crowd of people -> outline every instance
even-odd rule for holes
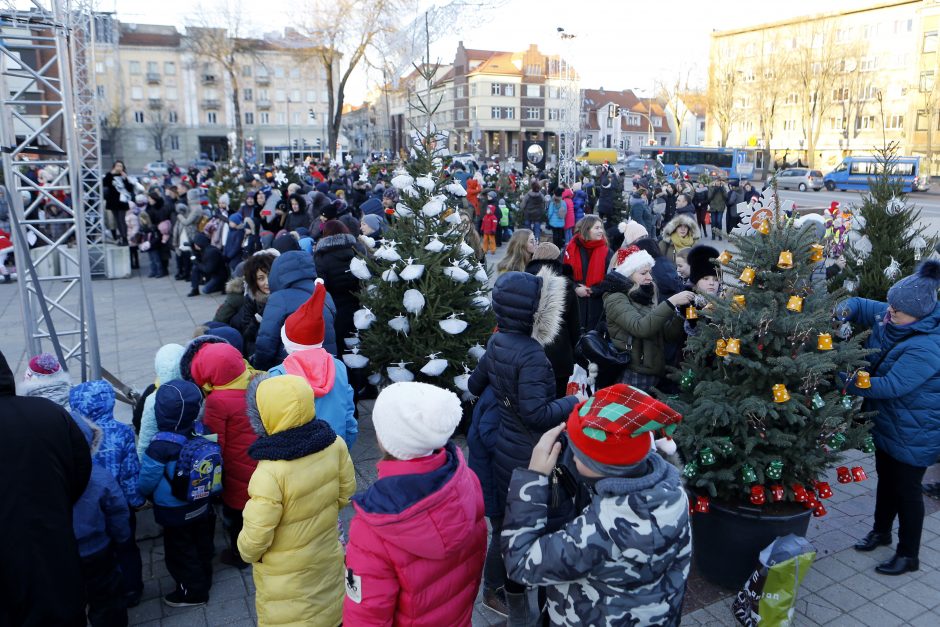
[[[665,376],[699,323],[685,316],[686,306],[724,297],[717,250],[700,240],[722,237],[722,211],[734,222],[727,203],[750,190],[677,181],[657,186],[651,174],[636,176],[628,201],[630,218],[619,219],[610,202],[624,179],[607,166],[569,188],[545,178],[451,167],[449,175],[465,186],[464,237],[480,259],[507,241],[491,297],[497,327],[467,384],[474,402],[465,451],[452,440],[465,410],[456,394],[422,382],[394,383],[378,392],[371,415],[382,457],[376,481],[359,493],[351,456],[359,431],[358,401],[368,392],[366,382],[338,358],[352,327],[360,284],[348,271],[351,258],[372,252],[399,198],[382,171],[372,181],[355,167],[310,166],[310,179],[281,193],[260,174],[240,209],[207,205],[199,177],[147,190],[126,209],[113,209],[118,239],[129,244],[146,229],[153,277],[165,276],[174,257],[178,278],[191,280],[192,293],[226,292],[215,318],[154,354],[155,383],[142,393],[131,427],[114,419],[115,391],[105,380],[74,384],[53,355],[36,355],[18,382],[0,354],[0,455],[7,475],[37,469],[6,492],[0,524],[11,526],[4,579],[12,599],[0,609],[0,623],[122,625],[142,594],[141,559],[135,540],[136,512],[150,506],[162,531],[166,567],[177,586],[162,599],[173,608],[206,604],[211,595],[217,517],[226,531],[220,562],[253,573],[258,624],[365,625],[469,625],[481,583],[484,603],[514,626],[557,625],[679,625],[692,552],[688,502],[669,437],[683,417],[650,394],[676,385]],[[940,426],[930,413],[940,395],[940,310],[937,306],[940,263],[929,259],[916,274],[897,283],[885,304],[849,298],[833,316],[880,326],[872,336],[871,388],[851,391],[871,401],[880,482],[874,529],[858,550],[891,544],[891,523],[899,516],[901,543],[881,574],[916,571],[923,512],[915,503],[924,469],[940,456]],[[629,363],[596,371],[595,392],[589,396],[567,392],[580,338],[594,330],[604,335]],[[347,533],[338,515],[351,502],[354,514]],[[115,163],[110,180],[121,181],[124,167]]]

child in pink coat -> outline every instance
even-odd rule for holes
[[[378,464],[378,480],[364,493],[352,498],[356,514],[351,523],[346,559],[346,595],[343,611],[343,623],[356,626],[389,625],[416,627],[470,627],[474,602],[479,588],[487,540],[482,491],[477,477],[468,467],[459,448],[449,439],[461,419],[461,406],[456,394],[424,383],[410,382],[390,385],[377,397],[372,415],[377,438],[386,455]]]
[[[565,246],[569,243],[573,236],[573,233],[576,222],[576,216],[573,198],[573,193],[569,187],[565,186],[562,193],[562,198],[567,207],[567,211],[564,223],[564,236]]]

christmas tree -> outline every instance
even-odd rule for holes
[[[430,123],[414,134],[417,139],[409,162],[394,174],[391,183],[400,193],[400,202],[390,212],[390,221],[374,254],[352,260],[350,270],[365,284],[360,293],[361,309],[355,313],[354,324],[359,331],[360,342],[342,357],[349,367],[366,367],[373,373],[370,380],[375,383],[418,380],[466,392],[469,374],[484,351],[484,346],[495,325],[490,305],[487,270],[473,256],[473,249],[464,242],[465,229],[473,227],[461,219],[461,199],[467,194],[462,186],[445,175],[443,160],[434,154],[442,139]],[[436,107],[425,106],[430,100],[419,98],[418,110],[433,113]],[[419,68],[430,83],[434,70]]]
[[[209,201],[212,206],[217,206],[219,197],[226,193],[229,198],[229,207],[236,209],[241,207],[246,195],[246,188],[243,176],[245,171],[243,165],[237,161],[232,160],[227,163],[219,165],[208,187],[208,193]]]
[[[858,296],[884,302],[888,290],[897,279],[913,273],[925,250],[933,250],[937,238],[925,235],[925,226],[920,223],[920,211],[907,202],[902,179],[898,176],[897,143],[892,143],[877,151],[876,172],[869,179],[869,189],[853,218],[858,237],[853,236],[845,250],[846,268],[832,280],[831,285],[843,285],[847,280],[850,287],[857,286]]]
[[[723,254],[718,260],[726,272],[724,297],[708,297],[703,308],[685,311],[696,327],[688,339],[682,369],[674,375],[682,391],[667,401],[685,417],[675,435],[687,461],[683,475],[700,498],[757,504],[796,500],[812,506],[818,516],[826,512],[816,497],[824,498],[832,493],[828,485],[814,483],[823,472],[838,461],[840,450],[856,447],[871,449],[867,422],[859,416],[859,399],[845,395],[837,373],[844,372],[860,381],[865,379],[862,336],[841,340],[832,333],[832,310],[847,295],[843,289],[830,294],[816,271],[824,253],[813,226],[796,227],[778,211],[771,209],[752,236],[730,237],[739,252]]]

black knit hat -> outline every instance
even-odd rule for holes
[[[710,276],[720,278],[721,273],[717,264],[715,261],[720,254],[718,250],[710,246],[704,245],[699,245],[692,248],[689,252],[687,258],[687,262],[690,268],[689,279],[693,285],[703,278]]]

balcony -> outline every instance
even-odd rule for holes
[[[206,99],[202,101],[202,108],[207,109],[216,110],[220,108],[220,101],[216,99]]]
[[[271,101],[267,99],[260,99],[256,101],[256,105],[258,109],[270,109],[272,105]]]
[[[148,107],[151,109],[162,109],[164,105],[163,100],[159,98],[148,98]]]
[[[271,81],[270,75],[256,75],[255,80],[256,84],[261,85],[269,85]]]
[[[154,72],[148,72],[146,75],[146,79],[148,84],[159,84],[161,81],[161,74]]]
[[[217,83],[217,77],[212,74],[203,74],[202,77],[202,83],[205,85],[213,85]]]

